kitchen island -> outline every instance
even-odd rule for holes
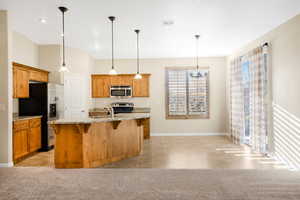
[[[141,153],[143,146],[143,121],[150,118],[150,114],[121,114],[114,117],[103,117],[99,118],[95,117],[91,117],[74,119],[61,119],[49,122],[53,128],[56,136],[55,149],[55,168],[88,168],[99,167],[105,164],[136,156]]]

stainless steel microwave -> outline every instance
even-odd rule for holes
[[[113,97],[131,97],[132,95],[132,90],[131,86],[111,86],[110,89],[110,96]]]

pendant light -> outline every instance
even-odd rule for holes
[[[139,54],[139,36],[140,30],[134,30],[137,36],[137,72],[134,78],[135,79],[142,79],[142,75],[140,73],[140,68],[139,63],[140,65]]]
[[[69,8],[63,7],[58,7],[58,8],[62,13],[62,41],[63,55],[63,59],[62,66],[60,68],[59,72],[69,72],[69,70],[66,66],[65,59],[65,25],[64,16],[66,11],[67,13],[68,9]]]
[[[110,16],[108,17],[111,22],[111,26],[112,42],[112,66],[110,71],[109,72],[110,75],[116,75],[117,73],[117,72],[114,68],[114,24],[115,18],[114,16]]]
[[[197,71],[199,71],[199,41],[200,35],[195,35],[196,41],[196,53],[197,67]]]
[[[194,77],[202,77],[202,75],[200,71],[199,70],[199,41],[200,35],[195,35],[196,43],[196,72],[191,73],[191,76]]]

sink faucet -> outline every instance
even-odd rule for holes
[[[110,113],[110,117],[113,118],[114,118],[114,110],[112,106],[110,105],[109,105],[104,108],[104,109],[108,111]]]

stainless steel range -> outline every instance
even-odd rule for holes
[[[116,103],[112,103],[111,106],[114,110],[114,112],[115,114],[120,113],[131,113],[133,111],[134,105],[133,103],[127,102],[114,102]]]

